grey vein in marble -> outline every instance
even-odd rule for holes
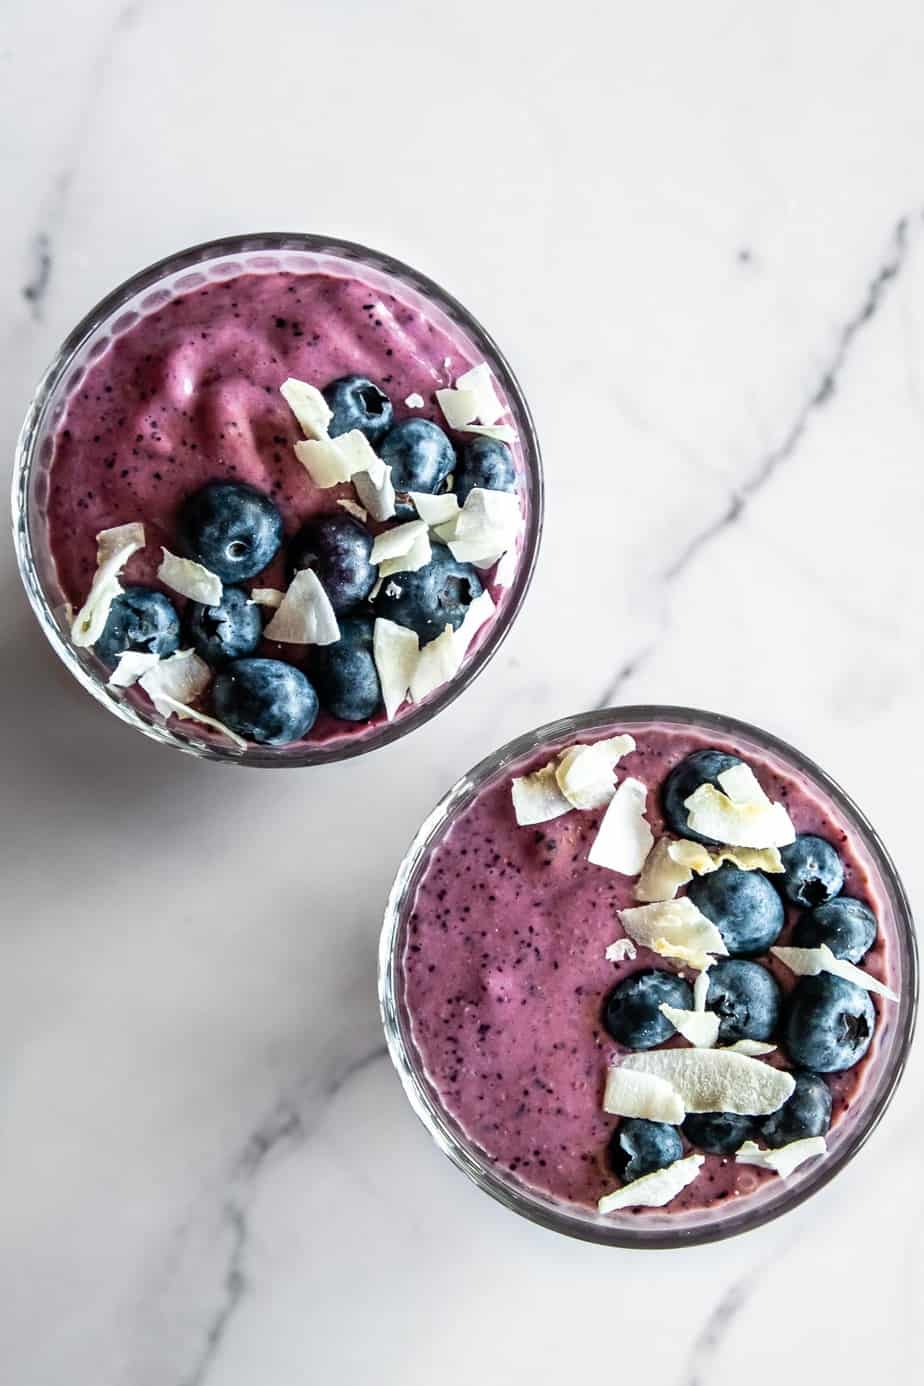
[[[249,1214],[256,1183],[270,1156],[286,1145],[299,1146],[309,1135],[309,1126],[295,1104],[284,1100],[279,1102],[266,1119],[254,1129],[233,1165],[229,1188],[222,1211],[222,1221],[228,1232],[229,1250],[222,1280],[220,1302],[205,1332],[202,1349],[194,1366],[181,1380],[181,1386],[203,1386],[224,1341],[231,1321],[246,1293],[248,1284],[245,1267],[250,1230]],[[316,1123],[324,1107],[356,1077],[386,1056],[387,1047],[381,1043],[336,1071],[323,1082],[317,1095],[320,1100],[313,1114]]]
[[[714,1379],[714,1367],[730,1329],[753,1295],[760,1281],[760,1273],[751,1270],[748,1275],[735,1282],[722,1296],[710,1314],[694,1343],[680,1381],[680,1386],[711,1386]]]
[[[815,414],[828,403],[836,391],[839,378],[863,329],[876,315],[889,289],[906,265],[909,245],[909,218],[903,215],[893,227],[885,257],[868,283],[858,307],[847,319],[839,333],[831,357],[778,445],[762,457],[742,483],[732,491],[722,511],[689,539],[679,553],[662,571],[660,580],[665,593],[712,542],[737,522],[750,503],[770,481],[780,466],[794,456]],[[660,639],[646,643],[627,659],[607,685],[596,705],[601,708],[612,705],[622,687],[632,678],[659,647]],[[668,633],[670,620],[666,609],[662,612],[660,638]]]

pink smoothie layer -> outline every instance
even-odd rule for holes
[[[183,498],[210,480],[241,480],[269,494],[283,515],[287,539],[314,513],[339,510],[337,497],[357,498],[350,485],[319,491],[292,452],[302,433],[278,389],[289,375],[322,387],[344,374],[362,374],[380,385],[393,400],[395,421],[414,415],[445,425],[433,396],[476,361],[472,346],[460,332],[451,334],[400,297],[400,285],[389,295],[357,278],[319,272],[305,274],[252,272],[199,288],[140,318],[94,363],[70,403],[55,440],[48,506],[49,541],[64,595],[77,609],[85,599],[96,567],[96,535],[103,529],[140,519],[145,525],[147,546],[126,565],[121,582],[160,586],[155,577],[163,545],[176,552],[175,517]],[[371,724],[352,725],[321,715],[308,737],[312,742],[365,734]],[[282,557],[247,585],[285,587]],[[259,653],[299,664],[300,647],[266,644]],[[426,401],[423,409],[408,409],[404,399],[416,392]],[[183,598],[163,588],[180,609]],[[505,593],[490,588],[500,607]]]
[[[614,912],[635,905],[634,880],[589,863],[586,859],[603,811],[571,813],[535,828],[517,826],[511,805],[510,778],[541,767],[570,739],[547,748],[485,786],[431,852],[409,918],[404,968],[405,997],[418,1050],[441,1103],[491,1161],[552,1197],[591,1207],[618,1183],[606,1163],[606,1144],[618,1120],[602,1112],[606,1067],[621,1050],[601,1026],[601,1006],[612,985],[639,968],[671,965],[642,948],[634,961],[615,964],[604,959],[605,948],[623,933]],[[660,810],[660,787],[670,769],[692,751],[710,745],[746,758],[770,796],[785,803],[797,831],[825,836],[840,852],[847,872],[843,893],[869,902],[881,923],[878,938],[862,967],[891,984],[889,944],[882,927],[883,912],[869,875],[830,805],[797,773],[782,773],[748,748],[692,731],[653,725],[631,728],[638,749],[619,763],[617,774],[636,777],[649,787],[647,817],[656,837],[666,829]],[[668,1212],[705,1208],[743,1197],[778,1175],[709,1155],[698,1178],[669,1205]],[[851,1071],[827,1077],[833,1094],[833,1126],[858,1099],[888,1023],[890,1003],[874,998],[878,1029],[866,1058]],[[794,985],[793,975],[775,960],[771,968],[784,990]],[[627,729],[615,726],[578,739],[589,742]],[[792,907],[779,942],[786,942],[799,911]],[[787,1068],[786,1057],[776,1052],[767,1061]]]

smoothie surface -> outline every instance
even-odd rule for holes
[[[880,919],[877,940],[861,966],[875,977],[892,983],[883,912],[868,873],[834,809],[808,781],[721,737],[661,725],[623,727],[616,725],[548,746],[485,785],[436,845],[421,877],[409,917],[402,981],[415,1043],[439,1100],[491,1162],[552,1197],[595,1209],[598,1198],[619,1184],[606,1162],[606,1146],[618,1119],[603,1112],[602,1099],[608,1062],[622,1051],[601,1026],[601,1005],[612,986],[633,971],[654,966],[673,972],[679,968],[641,947],[635,960],[612,964],[604,955],[607,945],[623,935],[615,911],[637,904],[632,891],[637,880],[588,863],[587,856],[604,810],[571,813],[532,828],[516,825],[511,802],[511,778],[540,768],[562,747],[631,730],[638,748],[619,762],[616,778],[635,776],[649,787],[647,817],[656,838],[665,831],[659,789],[670,769],[691,752],[709,745],[741,756],[752,767],[770,798],[784,802],[797,831],[825,836],[842,856],[846,873],[843,894],[866,900]],[[675,1213],[740,1199],[778,1175],[709,1154],[698,1178],[660,1213]],[[864,1077],[881,1043],[891,1004],[874,998],[878,1028],[866,1057],[853,1070],[825,1076],[833,1095],[832,1130],[862,1093]],[[786,992],[795,984],[794,975],[774,959],[769,967]],[[800,910],[789,905],[780,943],[786,943]],[[767,1061],[790,1067],[780,1050]]]

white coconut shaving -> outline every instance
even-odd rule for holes
[[[710,967],[715,955],[727,956],[727,948],[718,929],[695,905],[687,896],[680,899],[638,906],[620,911],[619,918],[627,935],[639,946],[646,947],[664,957],[674,958],[700,971]]]
[[[379,466],[370,470],[355,472],[352,477],[353,486],[363,505],[373,519],[383,522],[394,517],[396,509],[396,497],[391,478],[391,467],[381,463],[381,459],[376,458]]]
[[[430,528],[450,524],[457,519],[459,512],[458,498],[453,491],[435,494],[416,492],[408,492],[408,498],[416,509],[419,516]]]
[[[690,830],[729,846],[761,849],[776,848],[791,844],[795,839],[795,831],[785,805],[770,801],[750,768],[741,762],[718,775],[720,788],[708,783],[701,784],[685,802]]]
[[[525,776],[514,777],[511,786],[512,799],[517,825],[528,826],[553,820],[572,811],[573,806],[562,794],[556,778],[557,764],[556,760]]]
[[[671,851],[672,843],[664,836],[655,842],[645,862],[633,892],[636,900],[646,903],[663,902],[673,900],[679,887],[692,880],[692,869],[674,858]]]
[[[332,412],[322,394],[317,388],[307,382],[289,377],[280,388],[280,392],[297,420],[306,438],[312,440],[321,440],[327,437]]]
[[[255,588],[250,591],[249,599],[251,603],[275,609],[281,605],[285,595],[282,590],[271,588]]]
[[[180,557],[162,547],[163,559],[158,569],[157,576],[168,587],[193,601],[213,608],[221,602],[223,587],[221,579],[207,568],[195,561]]]
[[[746,1055],[727,1049],[674,1048],[629,1054],[622,1060],[622,1067],[662,1078],[677,1091],[688,1113],[729,1112],[741,1115],[764,1116],[778,1110],[794,1091],[795,1081],[792,1075]]]
[[[761,1149],[752,1141],[747,1141],[735,1152],[736,1163],[755,1166],[772,1170],[779,1174],[783,1179],[787,1178],[806,1161],[828,1153],[825,1137],[817,1136],[799,1139],[776,1149]]]
[[[744,1038],[729,1046],[721,1047],[729,1052],[736,1052],[751,1057],[763,1057],[776,1051],[777,1046],[770,1043]]]
[[[608,1070],[603,1100],[603,1110],[610,1114],[626,1118],[640,1118],[677,1125],[682,1123],[686,1114],[683,1103],[678,1093],[670,1083],[656,1076],[633,1072],[618,1064],[611,1064]]]
[[[87,598],[71,624],[71,638],[74,645],[83,648],[91,646],[100,638],[107,623],[112,603],[122,590],[119,575],[129,558],[145,545],[145,532],[142,523],[133,522],[101,531],[97,536],[97,567]]]
[[[303,569],[296,573],[265,632],[266,638],[283,643],[324,646],[335,643],[340,637],[339,626],[327,593],[313,569]]]
[[[373,656],[379,678],[387,718],[391,720],[407,696],[419,659],[419,641],[415,632],[381,617],[375,620],[373,635]]]
[[[464,431],[487,437],[510,444],[514,442],[518,436],[514,428],[508,424],[482,425],[468,424],[464,426]]]
[[[413,409],[422,409],[425,405],[425,401],[423,396],[416,392],[412,392],[404,400],[406,407]]]
[[[615,768],[622,756],[636,749],[632,736],[621,736],[589,744],[580,744],[570,748],[560,754],[556,771],[556,777],[562,793],[574,807],[583,810],[602,807],[612,799],[615,787]]]
[[[166,695],[161,693],[160,698],[161,705],[158,710],[165,716],[172,714],[183,720],[194,720],[200,723],[213,728],[242,749],[246,749],[248,744],[246,740],[217,719]]]
[[[678,1033],[692,1045],[698,1048],[713,1048],[717,1043],[720,1021],[718,1014],[701,1009],[690,1010],[671,1006],[662,1002],[659,1007],[660,1012],[668,1019]]]
[[[816,948],[805,948],[786,946],[775,946],[769,951],[797,976],[814,976],[824,972],[838,977],[868,991],[893,1001],[898,1001],[898,995],[882,982],[848,961],[836,957],[825,943]]]
[[[608,945],[604,955],[607,961],[618,963],[627,960],[634,960],[638,954],[635,945],[629,938],[622,938]]]
[[[149,696],[157,711],[166,716],[175,710],[173,703],[187,705],[202,694],[208,686],[212,677],[212,669],[191,649],[178,651],[167,658],[160,659],[138,678],[139,685]]]
[[[421,702],[434,691],[454,677],[460,665],[461,659],[453,628],[447,624],[439,636],[422,647],[410,681],[410,697],[416,703]]]
[[[620,783],[606,810],[588,856],[591,863],[627,876],[637,875],[641,870],[653,844],[653,834],[645,816],[647,801],[647,786],[636,778],[628,777]]]
[[[522,522],[517,493],[473,487],[455,518],[437,527],[436,533],[448,546],[454,557],[459,561],[493,565],[516,541]]]
[[[667,1205],[685,1188],[695,1180],[704,1162],[704,1155],[692,1154],[684,1158],[629,1183],[612,1193],[601,1197],[598,1203],[598,1212],[604,1215],[626,1208],[635,1206],[662,1207]]]
[[[455,382],[457,390],[471,392],[475,397],[477,407],[473,416],[483,425],[493,425],[507,412],[497,396],[490,370],[486,363],[480,363],[459,376]]]
[[[654,902],[674,899],[678,889],[689,882],[694,874],[703,875],[716,871],[723,862],[730,861],[742,870],[760,870],[771,873],[783,872],[784,867],[777,847],[758,849],[726,846],[711,850],[703,845],[684,839],[674,841],[662,836],[654,845],[635,888],[635,898],[642,902]]]
[[[368,513],[364,507],[356,502],[348,498],[339,498],[337,504],[352,516],[364,524],[368,517]]]
[[[107,686],[114,688],[127,688],[134,685],[145,673],[160,661],[160,655],[147,652],[138,652],[129,650],[120,654],[116,666],[107,682]]]

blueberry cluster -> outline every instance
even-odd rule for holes
[[[381,616],[415,631],[423,644],[437,637],[447,624],[458,630],[471,603],[484,591],[475,567],[454,559],[448,548],[435,543],[427,566],[385,583],[373,600],[379,570],[371,561],[373,535],[360,521],[341,511],[308,521],[285,545],[287,576],[309,567],[316,573],[338,617],[341,638],[334,644],[310,651],[306,671],[285,660],[255,656],[264,638],[261,611],[241,584],[254,579],[276,559],[284,543],[283,518],[269,497],[241,482],[212,481],[185,499],[176,519],[178,549],[222,579],[225,588],[216,607],[187,602],[181,618],[171,599],[158,589],[129,586],[115,599],[95,652],[109,665],[127,650],[167,656],[188,646],[217,671],[211,693],[213,714],[241,736],[263,744],[283,745],[307,735],[322,706],[332,717],[354,723],[370,720],[382,706],[381,690],[372,651],[374,618]],[[411,491],[435,493],[452,485],[461,505],[473,487],[511,491],[515,486],[515,466],[508,446],[482,436],[462,446],[459,457],[447,433],[426,418],[410,418],[394,424],[392,400],[373,381],[353,375],[333,381],[322,391],[332,412],[330,437],[359,429],[391,467],[397,499],[397,521],[416,517],[407,495]]]
[[[803,948],[827,944],[834,956],[858,964],[876,941],[877,919],[865,902],[841,895],[845,868],[834,846],[815,835],[803,834],[781,852],[785,871],[773,881],[759,871],[744,871],[729,862],[690,884],[687,894],[721,934],[729,953],[711,966],[705,1007],[720,1016],[718,1044],[728,1046],[745,1039],[778,1043],[791,1062],[796,1087],[783,1107],[760,1119],[721,1111],[687,1115],[681,1130],[688,1143],[706,1154],[731,1155],[747,1140],[758,1140],[777,1148],[801,1138],[825,1134],[831,1122],[833,1096],[822,1074],[842,1072],[860,1062],[870,1046],[876,1024],[876,1011],[868,991],[829,973],[800,978],[785,998],[770,968],[758,959],[777,941],[785,921],[785,901],[802,909],[792,931],[792,944]],[[659,1009],[662,1003],[690,1010],[693,1000],[690,984],[669,970],[645,967],[616,984],[603,1001],[602,1020],[607,1033],[620,1045],[635,1050],[651,1049],[671,1039],[676,1031]],[[667,1166],[683,1156],[683,1142],[676,1126],[639,1119],[623,1119],[611,1135],[607,1162],[624,1183]],[[717,784],[717,776],[738,762],[736,758],[712,749],[692,753],[668,775],[661,794],[666,823],[680,835],[691,839],[684,802],[703,781]]]

